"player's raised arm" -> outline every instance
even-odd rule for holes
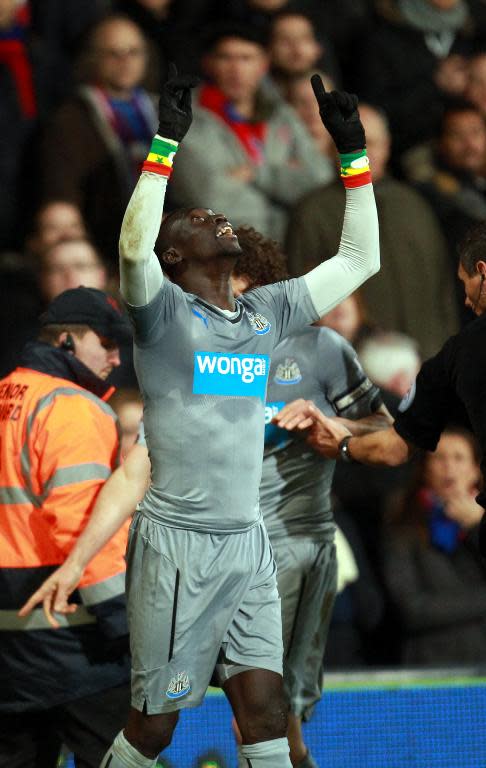
[[[130,305],[139,306],[149,303],[159,290],[163,281],[163,273],[153,249],[160,227],[167,182],[172,170],[172,163],[180,142],[188,131],[192,121],[191,90],[197,83],[196,77],[178,74],[174,65],[170,65],[169,76],[161,91],[159,103],[159,129],[154,138],[147,158],[142,167],[142,172],[128,205],[122,225],[119,245],[121,294]]]
[[[340,246],[337,254],[305,275],[306,280],[314,305],[319,316],[327,312],[379,270],[379,235],[377,214],[366,148],[365,132],[359,116],[357,96],[343,92],[326,92],[320,76],[314,75],[311,80],[323,124],[332,137],[340,156],[342,180],[346,188],[346,205]]]

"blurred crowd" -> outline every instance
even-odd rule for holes
[[[174,163],[167,210],[200,204],[225,213],[235,226],[250,226],[281,243],[291,276],[299,276],[337,251],[345,206],[333,144],[322,125],[309,81],[311,73],[320,72],[328,89],[343,88],[359,95],[380,221],[381,271],[321,321],[352,342],[369,377],[381,390],[392,414],[412,383],[421,361],[437,352],[447,338],[472,319],[457,277],[457,245],[472,225],[486,218],[486,4],[485,0],[86,0],[0,0],[0,377],[11,371],[22,345],[37,332],[39,314],[59,292],[81,285],[118,292],[117,245],[123,215],[157,126],[157,94],[172,61],[182,73],[196,73],[202,78],[194,96],[194,121]],[[326,667],[398,664],[477,664],[486,662],[486,573],[474,539],[481,510],[473,500],[480,481],[476,446],[468,432],[451,425],[435,452],[406,467],[393,470],[338,464],[334,482],[335,516],[347,546],[340,547],[344,577],[336,604],[326,656]],[[136,436],[141,409],[129,346],[122,351],[123,365],[113,373],[125,452]]]

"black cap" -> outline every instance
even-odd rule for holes
[[[40,317],[40,323],[42,327],[55,324],[70,325],[84,325],[89,327],[98,334],[119,344],[125,342],[131,338],[131,328],[116,299],[103,291],[93,288],[81,287],[64,291],[51,301],[47,309]]]

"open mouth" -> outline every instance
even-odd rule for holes
[[[236,235],[235,235],[231,224],[227,223],[217,228],[216,237],[219,238],[225,238],[236,239]]]

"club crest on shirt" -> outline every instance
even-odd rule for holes
[[[287,385],[296,384],[301,381],[302,377],[298,364],[293,358],[286,358],[284,363],[278,364],[274,377],[274,381],[279,384]]]
[[[191,685],[187,673],[184,671],[175,675],[170,681],[166,694],[169,699],[178,699],[188,694],[191,690]]]
[[[247,316],[252,327],[254,331],[258,335],[263,335],[269,332],[271,328],[271,324],[268,319],[259,313],[255,313],[247,311]]]

